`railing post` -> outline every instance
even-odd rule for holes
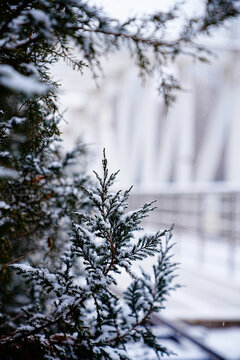
[[[228,264],[229,270],[232,274],[235,270],[235,264],[236,258],[235,260],[236,254],[236,223],[237,219],[236,215],[237,207],[236,198],[236,194],[234,193],[232,193],[230,198],[231,204],[230,223],[231,224],[230,229],[229,247],[228,260]]]
[[[198,229],[197,231],[198,235],[198,239],[199,247],[198,245],[199,250],[198,255],[198,259],[199,263],[203,263],[205,259],[205,235],[203,229],[204,229],[204,225],[203,216],[205,211],[204,210],[205,203],[206,199],[205,200],[206,195],[202,193],[199,193],[198,196]]]

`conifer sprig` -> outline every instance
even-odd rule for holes
[[[16,332],[6,338],[0,338],[0,348],[11,352],[13,347],[17,346],[22,349],[31,343],[41,349],[44,358],[53,359],[76,359],[80,356],[85,359],[129,359],[126,346],[130,342],[141,342],[155,351],[157,358],[168,351],[159,343],[149,324],[152,313],[161,311],[170,290],[174,289],[173,281],[176,265],[171,259],[170,230],[160,231],[155,234],[145,235],[136,240],[136,231],[141,230],[140,221],[154,209],[151,202],[134,211],[127,211],[130,190],[113,192],[111,188],[118,172],[109,175],[106,156],[104,151],[102,164],[103,172],[102,176],[96,174],[97,181],[96,188],[91,190],[84,188],[85,193],[89,198],[92,210],[87,214],[75,213],[71,237],[71,245],[61,258],[59,266],[54,273],[43,267],[37,268],[27,264],[13,264],[12,268],[33,284],[35,290],[35,300],[33,305],[22,310],[26,316],[26,323],[21,325]],[[132,275],[132,263],[158,254],[157,262],[151,274],[142,269],[140,278],[135,275],[130,284],[120,297],[116,295],[115,290],[117,284],[115,274],[120,272],[124,269]]]

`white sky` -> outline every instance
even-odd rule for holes
[[[166,11],[169,7],[176,3],[176,0],[92,0],[91,3],[98,6],[102,6],[105,10],[108,13],[112,16],[118,18],[122,20],[130,16],[139,15],[145,13],[150,13],[156,10]],[[199,10],[199,6],[201,2],[200,0],[191,1],[187,0],[185,7],[189,11],[194,11],[197,7]]]
[[[166,10],[169,5],[173,0],[166,1],[158,0],[147,0],[149,1],[143,0],[95,0],[94,3],[103,7],[107,12],[113,16],[118,18],[123,19],[129,16],[153,11],[157,9],[161,8],[161,10]]]

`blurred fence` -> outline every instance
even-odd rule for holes
[[[161,191],[148,193],[141,191],[135,191],[130,198],[130,207],[135,208],[147,202],[155,199],[157,208],[149,217],[145,219],[145,224],[155,227],[165,228],[169,228],[174,224],[174,231],[188,232],[191,233],[204,244],[207,240],[214,239],[218,241],[223,241],[229,243],[229,267],[235,268],[235,251],[237,246],[240,246],[240,189],[229,188],[224,185],[220,186],[212,185],[202,187],[198,187],[194,185],[189,185],[189,188],[172,186],[167,187]],[[200,256],[204,256],[204,247],[201,252]]]

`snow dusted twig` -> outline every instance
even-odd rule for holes
[[[114,244],[111,238],[109,232],[107,235],[107,238],[110,244],[111,248],[111,261],[107,269],[105,270],[104,275],[106,276],[111,269],[112,271],[113,265],[114,267],[115,253],[115,249]]]
[[[127,201],[130,190],[124,192],[118,191],[114,193],[110,189],[118,173],[108,174],[107,160],[104,151],[102,164],[103,168],[103,176],[96,174],[98,183],[95,189],[84,189],[92,205],[92,210],[89,214],[79,213],[73,214],[79,219],[73,222],[73,231],[71,237],[72,246],[63,255],[58,269],[54,273],[45,268],[35,268],[26,264],[13,264],[12,268],[17,270],[24,277],[32,281],[37,288],[36,297],[39,305],[42,297],[41,292],[45,295],[50,294],[47,307],[40,312],[35,309],[23,309],[28,319],[26,324],[18,328],[16,332],[0,338],[0,343],[5,348],[30,342],[42,341],[46,345],[44,351],[49,355],[61,352],[65,359],[71,358],[72,354],[77,355],[79,351],[88,359],[111,359],[107,355],[112,347],[118,356],[116,359],[122,359],[123,353],[122,346],[130,341],[142,341],[153,348],[158,355],[167,352],[158,342],[148,327],[147,323],[152,313],[160,311],[169,292],[175,287],[171,284],[174,278],[173,273],[177,264],[171,262],[169,239],[171,230],[160,231],[155,234],[147,234],[135,240],[135,232],[142,229],[139,223],[154,209],[151,202],[134,211],[127,211]],[[159,254],[158,262],[153,268],[153,277],[142,270],[142,276],[138,277],[132,274],[131,268],[133,261],[140,261],[147,257]],[[124,269],[134,278],[119,299],[113,291],[111,286],[116,285],[114,274],[119,273]],[[82,277],[74,276],[74,271],[80,265]],[[124,355],[127,360],[127,352]]]
[[[3,268],[6,268],[22,260],[32,253],[36,251],[36,249],[34,249],[27,251],[27,252],[15,259],[13,259],[9,262],[4,264],[1,264],[2,269]]]

